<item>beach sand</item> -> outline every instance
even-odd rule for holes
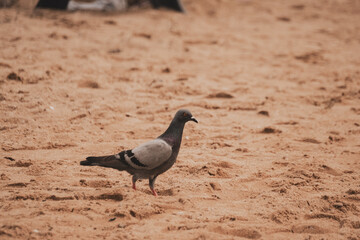
[[[247,1],[213,0],[183,1],[188,11],[186,15],[164,10],[136,9],[123,13],[67,12],[44,10],[32,12],[33,1],[22,0],[17,6],[0,11],[0,239],[344,239],[353,240],[360,238],[360,1],[340,0]],[[188,108],[200,124],[189,122],[185,127],[182,145],[177,161],[171,169],[157,178],[156,187],[159,197],[152,196],[146,180],[137,183],[138,191],[131,189],[131,178],[128,173],[106,168],[80,166],[79,162],[88,156],[114,154],[157,137],[165,130],[179,108]]]

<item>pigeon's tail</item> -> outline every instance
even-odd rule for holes
[[[111,155],[107,156],[102,156],[96,157],[90,156],[92,157],[87,157],[86,160],[80,162],[80,165],[89,166],[99,166],[113,168],[120,170],[124,170],[126,169],[126,165],[124,165],[117,157],[116,159],[116,155]]]
[[[85,161],[82,161],[81,160],[80,165],[90,166],[94,166],[101,165],[101,163],[108,160],[112,160],[113,157],[115,161],[115,156],[113,155],[110,156],[106,156],[92,157],[87,157]]]

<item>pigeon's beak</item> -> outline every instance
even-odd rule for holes
[[[189,119],[191,120],[189,121],[193,121],[197,123],[199,122],[194,118],[193,117]]]

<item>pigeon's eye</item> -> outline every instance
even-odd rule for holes
[[[188,115],[185,111],[183,114],[184,117],[187,117]]]

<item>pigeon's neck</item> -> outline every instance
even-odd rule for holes
[[[181,144],[182,136],[185,123],[184,122],[180,122],[174,119],[173,119],[168,128],[159,138],[163,139],[165,141],[169,144],[174,148],[178,147],[179,148]]]

